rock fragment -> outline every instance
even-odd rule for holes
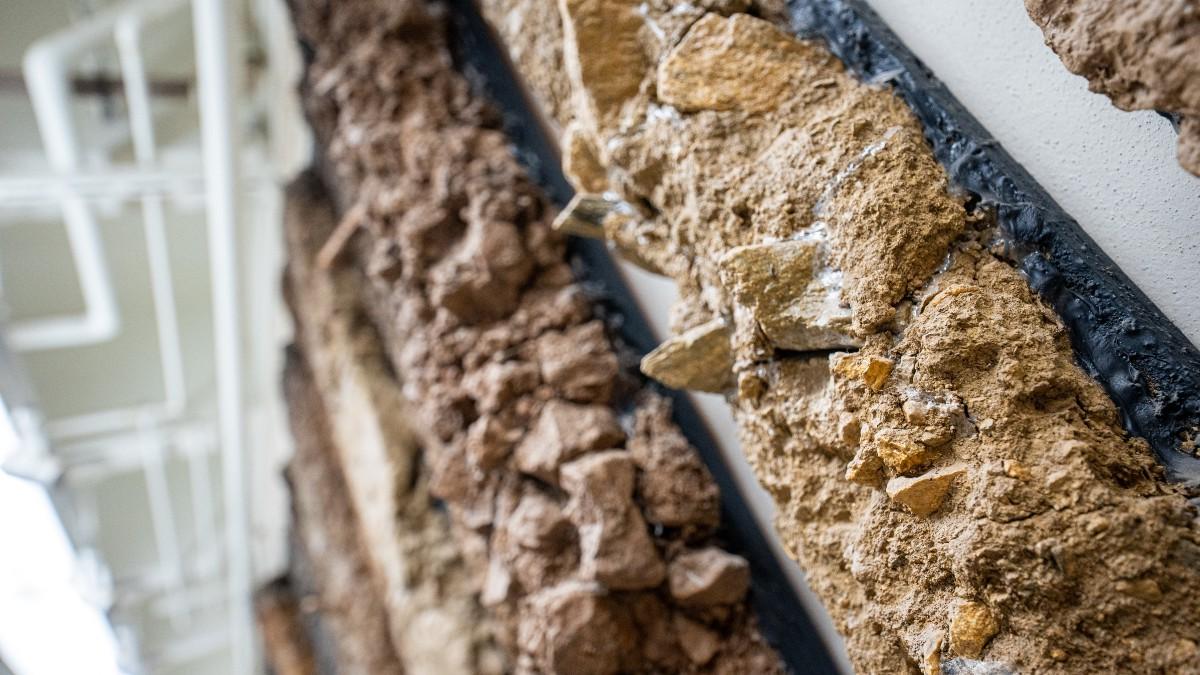
[[[555,218],[552,225],[554,230],[567,234],[590,238],[603,239],[605,235],[604,221],[615,209],[619,208],[619,203],[599,194],[577,193]]]
[[[668,573],[669,590],[672,596],[680,605],[692,607],[705,607],[731,604],[740,600],[749,588],[749,565],[745,559],[715,547],[707,547],[700,549],[687,551],[676,556],[670,563]]]
[[[733,385],[732,367],[733,360],[730,348],[730,332],[723,318],[716,318],[668,339],[644,357],[641,362],[641,369],[644,374],[672,388],[713,392],[722,392]]]
[[[964,602],[957,609],[950,625],[950,648],[957,654],[966,658],[977,659],[989,641],[999,632],[1000,626],[998,619],[990,608],[980,602]]]
[[[611,409],[597,405],[579,405],[555,399],[548,402],[543,408],[532,428],[521,441],[513,454],[518,470],[552,484],[558,484],[558,466],[587,451],[613,448],[624,442],[625,435]]]
[[[797,56],[814,48],[790,38],[768,22],[741,13],[728,18],[710,13],[696,22],[680,42],[662,61],[657,71],[657,90],[659,99],[683,111],[712,110],[740,110],[748,112],[767,112],[788,98]]]
[[[873,390],[881,390],[894,366],[893,360],[887,358],[873,355],[859,354],[850,355],[842,354],[831,357],[831,364],[833,372],[849,379],[862,381]]]
[[[886,492],[892,500],[904,506],[917,516],[926,517],[936,512],[942,505],[950,488],[956,479],[967,472],[965,466],[953,465],[948,467],[933,470],[913,478],[899,476],[889,480],[886,487]]]
[[[875,435],[875,451],[880,460],[897,474],[907,474],[920,467],[930,463],[938,457],[939,453],[912,439],[910,435],[899,430],[885,429]]]
[[[720,648],[720,640],[717,633],[680,613],[676,613],[673,617],[673,624],[684,652],[693,664],[702,665],[709,663]]]
[[[578,193],[601,194],[608,188],[608,183],[606,173],[598,158],[598,154],[593,141],[577,122],[571,122],[565,129],[562,142],[563,164],[562,169],[567,178]]]
[[[623,659],[636,652],[637,639],[631,622],[601,588],[593,584],[573,581],[537,592],[527,600],[532,610],[524,613],[518,629],[518,642],[522,651],[531,657],[538,672],[589,675],[612,675],[621,671]]]
[[[662,582],[666,569],[648,532],[647,525],[633,499],[635,483],[635,469],[628,452],[615,450],[590,454],[564,465],[561,474],[563,488],[571,497],[568,515],[578,531],[580,545],[580,571],[583,576],[617,590],[631,590],[654,587]]]
[[[523,496],[505,524],[510,538],[521,546],[532,549],[539,549],[553,546],[564,539],[569,533],[571,525],[562,509],[554,499],[537,492],[532,492]]]
[[[719,522],[720,495],[710,473],[694,452],[687,440],[671,420],[671,404],[665,397],[654,395],[643,398],[635,415],[634,429],[626,445],[639,470],[637,491],[642,500],[647,520],[654,524],[702,532],[714,531]]]
[[[556,388],[567,399],[580,402],[607,402],[611,395],[613,384],[619,372],[619,363],[617,357],[610,348],[603,324],[598,320],[561,331],[552,331],[539,338],[537,344],[537,353],[542,379],[548,384]]]
[[[819,266],[821,256],[818,242],[807,240],[789,240],[778,242],[731,248],[719,261],[722,284],[733,294],[736,303],[748,308],[768,339],[778,348],[800,351],[807,351],[858,346],[859,342],[842,331],[850,322],[850,312],[840,307],[838,290],[822,281]]]
[[[638,33],[644,23],[637,11],[638,3],[633,0],[558,0],[563,23],[563,63],[574,90],[576,101],[576,117],[589,133],[595,134],[615,123],[623,104],[637,94],[649,64],[638,40]]]

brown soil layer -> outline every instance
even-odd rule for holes
[[[351,268],[324,270],[316,265],[317,251],[334,231],[337,221],[328,195],[316,175],[304,174],[289,188],[284,222],[289,256],[284,289],[296,324],[296,344],[319,397],[330,440],[323,447],[335,456],[327,460],[343,477],[351,515],[342,527],[355,527],[370,577],[358,580],[358,591],[365,594],[374,588],[384,606],[387,634],[405,672],[498,672],[504,659],[491,642],[492,630],[476,601],[477,585],[451,539],[452,523],[436,509],[429,491],[430,471],[421,461],[421,449],[408,426],[409,417],[397,381],[385,359],[377,332],[365,319],[362,274]],[[311,493],[331,486],[311,482],[296,485],[294,501],[300,506],[315,498]],[[329,555],[346,555],[353,543],[343,531],[337,544],[323,548]],[[298,450],[315,441],[304,428],[296,428]],[[304,454],[291,467],[297,477],[305,476]],[[312,504],[313,511],[344,508],[334,499],[328,505]],[[315,405],[300,397],[292,405],[293,415],[301,405]],[[341,597],[354,593],[347,588]]]
[[[746,598],[749,581],[747,561],[722,549],[718,538],[719,494],[705,467],[671,420],[669,403],[643,387],[569,269],[563,239],[549,229],[550,207],[513,158],[496,116],[452,67],[440,14],[419,1],[366,0],[333,4],[298,2],[294,8],[300,35],[313,56],[302,87],[323,159],[322,168],[342,213],[335,226],[331,201],[312,185],[295,189],[288,220],[290,303],[299,323],[298,338],[326,404],[338,446],[355,446],[365,426],[399,424],[415,436],[419,449],[385,458],[343,447],[341,460],[366,533],[381,531],[368,550],[413,536],[411,522],[426,522],[427,538],[404,545],[397,555],[411,585],[432,584],[444,590],[422,610],[448,612],[472,646],[473,659],[454,667],[408,666],[412,672],[494,671],[584,673],[649,672],[771,673],[782,670],[776,653],[762,640]],[[404,477],[386,485],[407,490],[397,523],[368,517],[389,494],[369,477],[393,471]],[[408,660],[419,639],[429,648],[447,649],[442,639],[396,629],[398,606],[389,613],[399,653]],[[442,561],[452,583],[428,559],[439,546],[454,548]],[[490,661],[492,640],[508,658]],[[432,497],[444,501],[448,518],[435,511]],[[445,519],[451,530],[439,539],[437,523]]]
[[[316,675],[320,672],[311,642],[304,626],[304,618],[300,599],[287,579],[279,579],[256,591],[254,599],[255,618],[262,644],[263,655],[270,672],[276,675]]]
[[[1091,90],[1108,96],[1122,110],[1157,110],[1180,115],[1178,158],[1184,168],[1200,177],[1200,8],[1194,2],[1173,0],[1153,0],[1146,2],[1106,2],[1102,0],[1026,0],[1025,4],[1031,18],[1043,31],[1046,42],[1059,56],[1070,71],[1088,79]]]
[[[298,354],[291,354],[284,376],[284,389],[289,411],[295,450],[287,471],[292,500],[292,530],[303,559],[300,564],[314,588],[314,596],[296,602],[309,605],[309,611],[318,613],[337,653],[333,657],[339,673],[369,675],[398,675],[404,671],[388,633],[388,619],[378,578],[372,573],[347,491],[347,486],[332,443],[332,437],[324,407],[306,365]],[[275,669],[286,672],[281,663]]]
[[[673,385],[725,390],[740,427],[744,451],[779,506],[778,530],[844,634],[854,666],[862,672],[960,672],[978,658],[1015,673],[1200,672],[1200,526],[1181,491],[1165,484],[1146,444],[1122,431],[1112,401],[1077,367],[1064,329],[1004,257],[987,214],[967,209],[934,159],[912,114],[888,90],[859,83],[819,44],[795,39],[743,6],[618,0],[484,0],[484,11],[531,82],[570,82],[569,96],[543,103],[563,131],[564,165],[577,190],[611,194],[600,228],[632,261],[675,278],[684,297],[671,314],[676,335],[643,362],[644,370]],[[561,31],[516,32],[503,19],[513,13],[561,20]],[[550,52],[565,55],[561,73],[544,73]],[[568,226],[598,212],[594,199]]]

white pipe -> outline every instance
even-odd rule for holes
[[[155,309],[164,395],[163,406],[168,417],[174,417],[182,413],[186,405],[184,368],[165,222],[164,204],[161,197],[148,195],[141,198],[152,292]],[[120,19],[114,29],[122,73],[135,156],[139,166],[144,169],[152,169],[156,161],[156,145],[148,82],[143,65],[140,40],[145,21],[141,14],[127,14]],[[166,6],[178,9],[185,7],[183,2],[175,1]],[[157,17],[168,16],[161,8]]]
[[[151,437],[143,437],[138,443],[150,509],[151,523],[160,560],[169,587],[176,588],[181,587],[184,577],[184,567],[176,530],[174,511],[163,454],[163,445]],[[182,626],[178,605],[172,607],[170,613],[172,626],[178,629]]]
[[[85,309],[81,316],[55,317],[16,322],[11,326],[10,341],[16,350],[47,349],[105,341],[114,337],[119,330],[119,322],[113,290],[96,223],[85,201],[68,189],[60,194],[62,211],[84,301]],[[38,41],[25,54],[23,66],[24,76],[49,163],[56,172],[67,173],[77,171],[80,163],[76,136],[71,115],[71,94],[68,84],[69,57],[102,33],[103,26],[96,22],[87,22]]]
[[[234,121],[236,91],[229,57],[237,47],[224,0],[192,0],[208,215],[208,227],[214,313],[215,350],[227,546],[230,636],[232,675],[243,675],[256,671],[250,596],[250,560],[242,450],[243,436],[239,317],[238,312],[236,239],[237,131]]]
[[[97,172],[74,172],[66,174],[6,176],[0,177],[0,203],[6,207],[28,205],[32,206],[59,202],[61,193],[70,192],[86,200],[104,199],[111,201],[125,201],[149,194],[163,197],[201,195],[203,191],[203,179],[199,172],[164,169],[152,170],[113,168]],[[9,221],[0,221],[1,226]]]

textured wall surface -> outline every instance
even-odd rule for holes
[[[1200,240],[1194,235],[1200,227],[1200,180],[1184,171],[1175,160],[1176,136],[1168,121],[1152,111],[1122,112],[1104,96],[1088,91],[1088,82],[1065,69],[1020,3],[983,0],[928,0],[917,4],[903,0],[869,0],[869,4],[994,136],[1083,227],[1100,246],[1194,343],[1200,345],[1200,316],[1195,299],[1200,296]]]
[[[326,6],[318,2],[296,4],[296,22],[311,59],[302,89],[317,139],[321,179],[296,187],[288,224],[288,288],[301,348],[325,405],[359,526],[384,583],[392,640],[407,672],[779,672],[779,657],[760,635],[747,596],[751,580],[749,562],[722,547],[719,493],[700,457],[674,425],[668,400],[649,390],[568,266],[565,240],[548,227],[553,212],[512,155],[496,115],[452,66],[443,15],[420,2],[361,1]]]
[[[671,315],[676,333],[642,367],[672,385],[725,390],[741,427],[743,447],[780,507],[779,529],[847,638],[851,659],[864,672],[933,671],[981,658],[1020,672],[1185,671],[1196,661],[1196,607],[1198,531],[1183,494],[1163,483],[1146,445],[1121,431],[1111,400],[1076,365],[1060,323],[1033,295],[996,244],[989,214],[958,201],[907,110],[884,90],[857,83],[819,46],[792,39],[733,3],[698,6],[586,0],[484,4],[538,97],[551,97],[568,81],[570,98],[546,103],[563,134],[564,161],[578,189],[614,193],[600,224],[609,240],[640,265],[676,279],[683,296]],[[509,31],[514,12],[546,22],[557,11],[562,22],[562,45],[554,32]],[[538,43],[565,56],[561,73],[539,72]]]
[[[1096,0],[1025,0],[1031,19],[1042,28],[1048,43],[1071,71],[1087,78],[1093,91],[1105,94],[1123,110],[1158,110],[1179,116],[1179,163],[1194,174],[1200,177],[1200,10],[1193,1],[1161,0],[1146,2],[1104,2]]]

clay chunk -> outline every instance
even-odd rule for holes
[[[668,573],[669,590],[673,598],[682,606],[702,607],[732,604],[740,600],[746,593],[749,587],[749,565],[745,559],[715,547],[706,548],[684,552],[671,561]]]
[[[893,501],[902,505],[917,516],[926,517],[936,512],[942,505],[950,488],[955,480],[967,471],[964,465],[953,465],[948,467],[933,470],[914,478],[896,477],[889,480],[886,487],[887,494]]]
[[[598,585],[572,581],[536,593],[528,601],[532,610],[523,614],[518,630],[518,640],[521,650],[532,657],[538,672],[586,675],[611,675],[621,671],[623,656],[633,653],[637,643],[632,623],[620,612],[611,598]]]
[[[633,499],[636,469],[628,452],[613,450],[588,455],[562,466],[562,487],[571,497],[567,512],[578,531],[580,550],[580,571],[583,576],[617,590],[631,590],[649,588],[660,585],[667,571],[649,534],[647,525]]]
[[[733,361],[730,345],[729,330],[723,319],[718,318],[695,327],[665,341],[641,360],[641,369],[644,374],[672,388],[719,393],[733,385],[732,371]]]
[[[617,357],[611,350],[601,322],[595,321],[564,331],[552,331],[540,337],[536,346],[542,379],[572,401],[585,402],[607,402],[620,367]]]
[[[777,242],[731,248],[719,261],[722,284],[732,293],[737,304],[748,308],[766,336],[778,348],[800,351],[809,351],[858,346],[857,341],[840,330],[850,323],[850,311],[840,307],[838,291],[822,281],[818,267],[820,259],[819,244],[815,241],[789,240]]]
[[[530,431],[522,440],[514,452],[514,458],[517,468],[524,473],[534,476],[552,484],[558,484],[558,466],[587,451],[611,448],[623,443],[625,435],[612,411],[607,407],[596,405],[578,405],[555,399],[547,402]]]

